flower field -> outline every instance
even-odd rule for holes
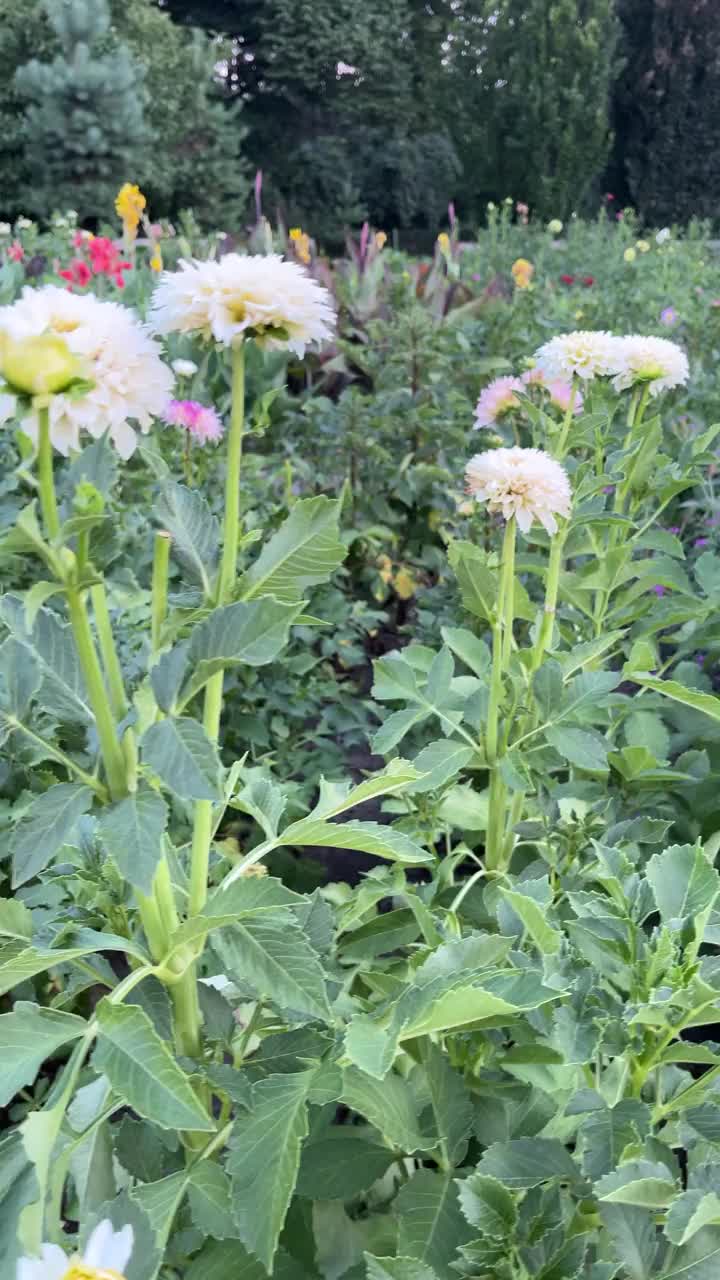
[[[153,221],[141,190],[126,183],[106,226],[91,234],[68,212],[48,224],[0,224],[0,700],[3,851],[0,891],[0,1280],[454,1280],[712,1280],[720,1265],[720,692],[720,519],[716,366],[720,344],[720,247],[705,224],[649,229],[608,199],[597,221],[535,222],[524,204],[491,205],[477,238],[462,236],[454,209],[426,257],[410,256],[366,223],[337,258],[323,255],[308,228],[273,225],[263,216],[242,236]]]

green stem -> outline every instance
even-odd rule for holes
[[[157,653],[160,647],[162,630],[167,613],[168,582],[169,574],[169,561],[171,546],[171,535],[163,530],[156,533],[154,543],[153,571],[152,576],[151,639],[153,654]]]
[[[551,641],[554,627],[563,551],[567,535],[567,529],[561,529],[552,537],[548,567],[543,615],[533,651],[531,662],[531,671],[535,672],[541,664],[545,653]]]
[[[190,916],[202,912],[206,899],[210,849],[213,833],[213,801],[196,800],[192,843],[190,885],[188,911]],[[214,744],[218,741],[222,702],[224,671],[220,670],[208,681],[205,693],[203,724],[206,734]]]
[[[76,647],[87,687],[90,702],[95,717],[100,747],[110,792],[113,799],[118,799],[126,794],[126,768],[121,745],[117,738],[116,727],[111,710],[82,592],[77,587],[68,587],[67,592],[68,609]]]
[[[59,536],[60,526],[54,483],[52,446],[50,436],[49,407],[38,408],[38,474],[40,501],[46,535],[51,542]]]
[[[496,616],[497,620],[493,628],[493,652],[486,738],[486,757],[491,772],[489,792],[488,822],[485,863],[486,867],[495,870],[503,867],[504,859],[504,839],[506,788],[498,765],[498,739],[499,713],[503,692],[503,675],[511,655],[514,611],[514,579],[516,522],[514,517],[507,522],[503,544]]]
[[[109,691],[111,708],[116,721],[122,721],[127,714],[128,703],[123,680],[122,671],[117,653],[104,583],[97,583],[91,587],[90,593],[101,656]]]
[[[222,558],[218,583],[218,604],[226,603],[231,598],[236,576],[240,529],[240,485],[244,424],[245,374],[244,344],[240,342],[232,348],[232,403],[230,428],[228,440],[226,467],[225,503]]]
[[[567,409],[565,413],[555,453],[557,460],[561,461],[565,455],[568,438],[573,419],[578,389],[577,379],[573,377],[570,396]]]

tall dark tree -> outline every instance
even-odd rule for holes
[[[609,180],[616,195],[632,203],[649,222],[665,223],[697,216],[717,216],[720,195],[720,5],[717,0],[619,0],[619,14],[622,25],[621,51],[626,62],[616,87],[614,109],[616,138]]]

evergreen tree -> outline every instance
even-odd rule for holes
[[[110,52],[98,55],[98,45],[109,31],[110,17],[106,0],[45,0],[46,12],[61,51],[50,63],[33,60],[16,72],[16,86],[28,103],[25,120],[26,156],[34,177],[20,197],[27,211],[44,214],[51,207],[75,207],[82,216],[106,214],[116,190],[126,178],[141,166],[148,138],[143,120],[142,69],[125,45],[119,44]]]
[[[479,211],[486,200],[510,195],[528,203],[540,216],[565,216],[580,205],[595,176],[603,171],[611,140],[608,121],[610,92],[615,64],[616,24],[613,0],[459,0],[450,47],[451,74],[460,91],[464,109],[458,113],[458,144],[465,174],[464,207],[471,204]]]
[[[613,161],[608,181],[615,194],[631,204],[651,223],[662,224],[695,216],[716,217],[720,193],[720,5],[715,0],[622,0],[619,6],[625,64],[617,84],[614,108],[616,138]]]

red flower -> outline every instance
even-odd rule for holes
[[[591,287],[595,284],[595,279],[591,274],[582,278],[582,282],[583,286],[587,287]]]
[[[121,260],[116,243],[107,237],[96,237],[88,243],[88,250],[90,257],[93,271],[96,275],[103,274],[111,276],[118,288],[124,288],[123,272],[131,269],[131,263]]]
[[[575,283],[575,276],[571,274],[562,274],[560,277],[561,282],[569,287]]]
[[[60,277],[68,281],[70,286],[77,285],[80,287],[85,287],[92,281],[92,273],[86,262],[83,259],[77,258],[72,260],[68,269],[59,271]]]
[[[24,250],[21,244],[17,239],[7,248],[7,255],[12,261],[21,262],[24,257]]]

